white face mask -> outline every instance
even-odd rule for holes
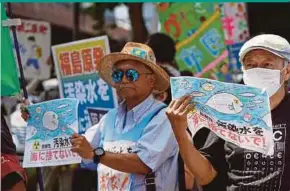
[[[280,80],[281,73],[285,68],[281,71],[280,70],[276,70],[260,68],[252,68],[254,69],[244,70],[243,71],[243,79],[245,84],[251,86],[262,89],[266,90],[269,96],[270,97],[274,95],[280,88],[283,83],[280,82],[281,78]]]

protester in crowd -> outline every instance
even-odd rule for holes
[[[72,185],[72,191],[80,191],[78,190],[86,191],[90,191],[95,189],[97,185],[96,179],[97,174],[95,170],[88,169],[84,168],[77,168],[74,172],[73,176]],[[125,42],[122,42],[109,38],[109,43],[110,51],[111,53],[116,52],[120,52],[125,44]],[[121,97],[117,95],[117,97],[118,103],[122,102],[122,98]],[[84,183],[85,181],[85,185]]]
[[[154,53],[149,47],[143,44],[135,43],[127,43],[121,52],[117,53],[112,53],[104,57],[101,61],[98,70],[101,77],[110,85],[116,88],[117,92],[124,100],[119,107],[108,112],[101,120],[98,124],[88,129],[84,136],[74,134],[72,141],[73,146],[72,151],[78,153],[83,159],[83,166],[89,168],[98,169],[98,184],[99,190],[110,190],[114,188],[116,190],[164,190],[169,191],[174,190],[178,190],[177,179],[177,169],[178,149],[177,144],[168,119],[165,114],[165,104],[153,98],[152,92],[162,92],[168,88],[169,84],[169,78],[165,71],[156,64]]]
[[[186,165],[195,177],[195,179],[202,185],[204,190],[223,191],[247,190],[264,191],[290,191],[290,133],[288,133],[290,126],[290,94],[286,93],[284,84],[290,77],[290,46],[289,42],[280,36],[264,34],[255,37],[244,44],[240,51],[240,60],[243,66],[243,77],[245,84],[266,89],[270,97],[270,102],[275,144],[274,151],[274,155],[268,156],[256,152],[243,149],[231,143],[224,141],[211,132],[204,147],[198,151],[192,144],[191,139],[186,131],[187,125],[187,114],[194,106],[191,102],[194,98],[189,95],[183,97],[177,100],[173,100],[170,104],[166,112],[169,118],[179,146],[181,154],[184,160]]]
[[[180,155],[179,154],[178,165],[178,170],[179,186],[179,190],[193,191],[197,191],[199,190],[198,185],[194,182],[193,178],[194,176],[192,174],[184,164],[182,159]],[[169,105],[172,99],[171,90],[170,85],[167,90],[163,92],[156,94],[154,94],[154,98],[165,103],[167,105]],[[204,129],[206,128],[200,130],[197,134],[196,139],[193,140],[195,145],[200,146],[198,145],[203,145],[208,135],[208,129]],[[184,71],[180,73],[183,76],[192,76],[192,73],[188,71]],[[174,77],[167,68],[161,66],[163,70],[167,72],[167,73],[170,77]],[[190,133],[189,129],[188,132]]]
[[[156,63],[160,66],[167,68],[168,71],[175,76],[180,76],[180,71],[178,70],[174,60],[176,52],[175,43],[171,37],[163,33],[154,33],[148,37],[146,44],[152,49],[156,57]]]
[[[26,181],[27,179],[25,170],[22,168],[20,164],[19,159],[16,153],[16,148],[14,143],[8,126],[4,117],[4,114],[2,110],[1,115],[1,190],[6,191],[25,191],[26,189]]]
[[[73,151],[78,153],[84,158],[82,166],[94,169],[98,166],[99,186],[104,187],[102,180],[107,180],[116,177],[125,178],[124,184],[120,185],[113,181],[113,185],[105,184],[108,186],[118,186],[129,187],[133,190],[154,190],[178,190],[177,183],[177,167],[178,149],[177,144],[164,110],[166,105],[154,99],[152,94],[153,90],[156,93],[162,92],[168,88],[169,84],[169,80],[168,76],[156,63],[153,51],[146,45],[135,43],[128,43],[121,53],[113,53],[102,59],[99,70],[101,77],[109,84],[116,88],[118,95],[124,99],[118,109],[111,111],[103,117],[100,123],[91,128],[82,136],[75,134],[72,141],[73,145]],[[105,172],[110,172],[112,177],[103,178]],[[27,120],[29,116],[27,112],[23,112],[23,118]],[[115,150],[113,145],[117,145],[119,150]],[[132,178],[132,182],[128,179]]]

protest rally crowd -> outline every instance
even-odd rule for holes
[[[287,82],[290,77],[290,44],[283,38],[276,35],[267,34],[259,35],[247,41],[241,49],[239,54],[243,69],[243,79],[245,84],[266,90],[270,98],[270,103],[274,133],[273,140],[279,142],[274,148],[274,154],[268,157],[257,152],[246,150],[222,139],[212,132],[208,134],[201,147],[196,147],[188,130],[187,115],[195,108],[194,95],[186,95],[178,99],[171,99],[169,76],[181,76],[172,63],[174,56],[174,45],[167,36],[159,33],[149,38],[146,44],[130,42],[125,45],[121,52],[108,54],[102,58],[98,67],[99,74],[104,81],[116,89],[118,95],[121,99],[119,106],[103,116],[99,123],[91,127],[82,135],[74,133],[71,140],[72,146],[71,151],[82,157],[81,167],[97,171],[98,178],[96,179],[99,190],[162,190],[166,191],[175,190],[249,190],[290,191],[290,185],[290,136],[286,132],[290,122],[290,98],[287,89]],[[15,154],[15,148],[8,127],[1,113],[1,134],[2,142],[1,149],[2,185],[7,190],[25,190],[26,175]],[[22,115],[25,120],[29,119],[29,114],[22,106]],[[255,165],[255,169],[250,169],[251,165]],[[167,54],[171,49],[171,54]],[[252,158],[257,160],[248,160]]]
[[[244,100],[234,99],[228,104],[226,99],[233,99],[224,92],[219,92],[208,99],[206,103],[200,103],[204,92],[211,92],[214,87],[208,83],[197,87],[200,92],[190,89],[181,95],[174,90],[189,88],[184,84],[174,85],[174,80],[182,80],[186,79],[197,80],[191,71],[179,71],[174,61],[176,54],[175,43],[170,36],[162,33],[156,33],[150,35],[145,43],[129,42],[119,51],[107,54],[100,59],[96,68],[100,79],[96,82],[88,81],[104,88],[104,82],[116,90],[118,100],[117,107],[111,109],[101,117],[96,124],[92,124],[85,132],[77,131],[67,131],[70,137],[54,139],[54,148],[64,146],[70,149],[59,152],[50,153],[50,158],[64,159],[69,156],[74,158],[76,171],[67,173],[73,163],[61,163],[61,166],[51,165],[42,168],[42,179],[39,183],[38,190],[55,190],[50,180],[58,178],[59,190],[139,191],[267,191],[290,191],[290,93],[288,84],[290,77],[290,43],[282,37],[274,34],[263,34],[255,36],[244,43],[239,52],[239,59],[242,65],[243,79],[239,86],[249,90],[246,94],[247,99],[251,99],[253,92],[259,91],[268,99],[268,118],[265,122],[246,113],[245,121],[253,127],[236,128],[241,118],[224,118],[225,114],[229,116],[242,112],[242,108],[249,107]],[[26,169],[22,165],[17,154],[4,110],[1,111],[1,189],[16,191],[29,190],[27,186],[29,181]],[[23,98],[21,106],[21,117],[29,124],[37,124],[34,115],[29,108],[36,105]],[[47,126],[52,132],[56,129],[61,120],[55,121],[55,112]],[[63,110],[63,116],[64,123],[71,123],[75,115]],[[196,132],[192,131],[193,124],[198,123],[202,120],[205,127]],[[255,104],[250,111],[259,113],[261,109],[259,100],[255,100]],[[40,138],[48,136],[54,136],[41,131],[32,133]],[[29,157],[42,160],[42,153],[34,155],[29,152]],[[229,83],[224,83],[225,88],[235,91]],[[36,113],[46,112],[41,110],[47,110],[52,109],[47,106],[40,109]],[[197,109],[204,118],[195,118]],[[270,129],[263,129],[265,124],[270,121]],[[34,142],[34,149],[38,150],[39,143]],[[212,120],[213,114],[217,121],[215,125]],[[57,95],[50,99],[58,99]],[[66,177],[73,177],[66,181]],[[106,96],[100,96],[105,100]],[[49,157],[46,151],[45,157]],[[224,113],[219,110],[229,112]],[[255,90],[251,91],[254,86]]]

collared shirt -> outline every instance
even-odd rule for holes
[[[137,142],[132,151],[137,154],[142,161],[155,172],[156,187],[157,191],[178,191],[178,146],[176,140],[172,131],[170,123],[165,113],[165,110],[162,110],[154,117],[144,129],[141,137]],[[137,106],[126,113],[126,105],[124,102],[119,105],[115,125],[115,130],[123,133],[128,131],[134,127],[134,124],[138,123],[147,115],[145,114],[153,111],[163,103],[154,99],[152,95],[151,95]],[[94,149],[99,146],[101,139],[101,133],[105,126],[104,121],[106,114],[97,125],[93,126],[86,131],[85,136]],[[133,177],[133,183],[130,191],[146,191],[144,175],[134,174]],[[87,163],[87,160],[83,161]]]

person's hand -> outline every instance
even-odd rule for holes
[[[23,118],[26,122],[29,118],[29,114],[26,108],[26,106],[30,105],[30,102],[28,100],[24,100],[20,107],[22,119]]]
[[[187,115],[190,111],[194,109],[194,104],[189,103],[191,102],[193,98],[194,97],[190,95],[186,95],[176,100],[172,100],[168,107],[166,111],[166,113],[173,129],[173,131],[177,132],[180,131],[186,131],[187,127]]]
[[[79,135],[75,133],[72,136],[72,147],[71,151],[76,153],[80,155],[82,158],[87,159],[93,159],[94,154],[93,149],[90,144],[84,136]]]

